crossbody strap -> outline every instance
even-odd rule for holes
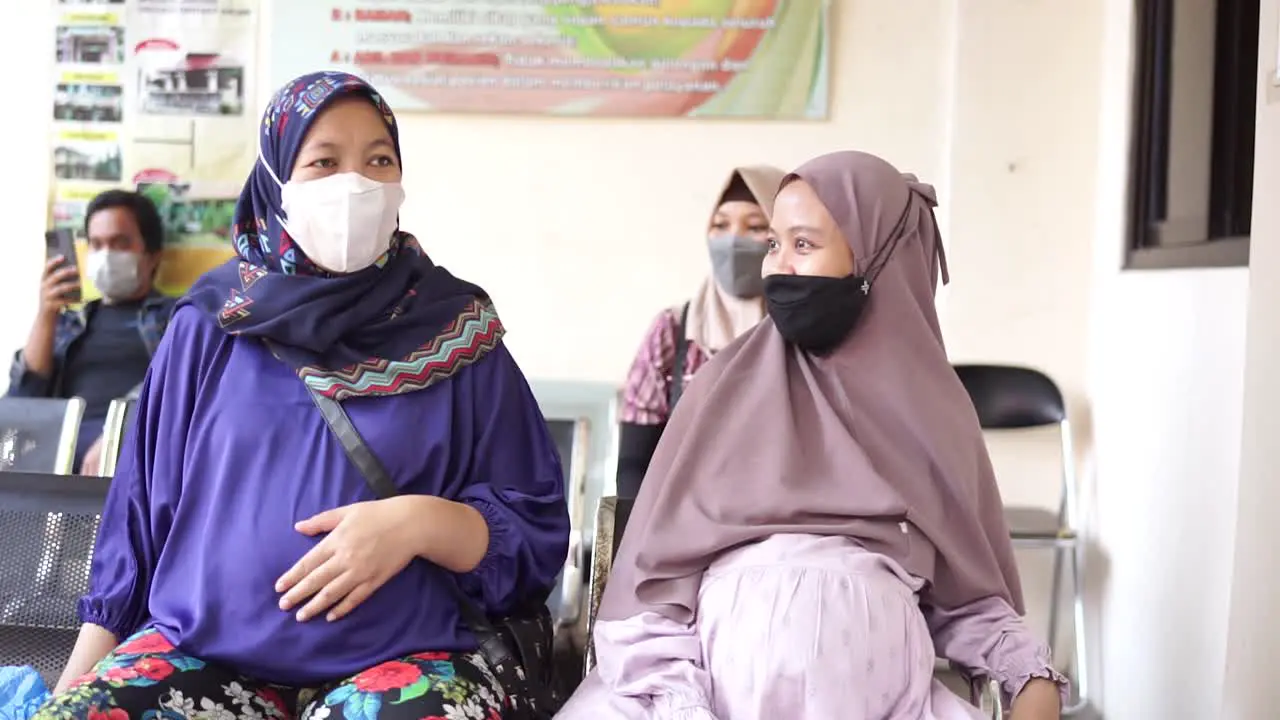
[[[668,418],[672,414],[683,392],[685,383],[685,372],[689,345],[686,330],[690,303],[686,302],[683,306],[678,326],[676,328],[676,339],[674,364],[668,396]]]
[[[354,426],[346,412],[338,402],[307,386],[308,392],[330,429],[339,440],[348,458],[360,472],[378,499],[387,499],[399,495],[398,490],[385,468],[377,458]],[[497,633],[485,612],[453,582],[446,583],[459,605],[464,620],[476,635]]]
[[[522,664],[509,643],[491,621],[481,606],[464,593],[455,581],[445,583],[458,606],[463,620],[477,639],[478,649],[490,667],[499,677],[508,693],[525,693],[539,698],[546,708],[553,707],[544,689],[529,684],[525,675],[514,669]],[[338,439],[346,455],[360,473],[378,499],[389,499],[400,494],[390,475],[359,433],[340,403],[318,392],[303,383],[330,430]],[[273,343],[265,342],[272,354],[279,358]]]

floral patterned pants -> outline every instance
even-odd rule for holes
[[[38,720],[501,720],[507,703],[504,691],[477,653],[422,653],[383,663],[347,679],[318,688],[292,688],[258,682],[181,653],[159,633],[149,629],[131,637],[100,662],[91,673],[77,680],[67,691],[52,698],[33,717]]]

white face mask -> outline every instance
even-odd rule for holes
[[[140,257],[138,253],[116,250],[96,250],[87,254],[86,271],[94,287],[108,300],[120,300],[132,298],[140,288]]]
[[[400,183],[382,183],[351,172],[303,182],[290,181],[281,185],[283,209],[288,220],[282,220],[290,236],[310,259],[324,270],[336,273],[353,273],[373,265],[390,247],[392,236],[398,226],[398,213],[406,196]],[[279,183],[269,165],[262,161],[270,174]]]

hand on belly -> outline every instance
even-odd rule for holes
[[[276,581],[275,592],[283,593],[278,606],[283,610],[290,610],[305,602],[295,616],[300,623],[324,613],[330,623],[347,615],[389,580],[404,569],[418,554],[417,534],[407,498],[397,497],[384,500],[356,503],[327,511],[296,524],[295,530],[308,536],[327,535]]]

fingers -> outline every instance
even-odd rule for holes
[[[60,266],[66,262],[66,257],[60,254],[47,259],[43,270],[42,277],[47,277],[52,273]]]
[[[318,587],[313,589],[305,595],[297,596],[297,586],[316,570],[328,562],[333,554],[327,543],[322,541],[308,552],[283,575],[278,579],[275,585],[276,592],[286,593],[280,602],[281,609],[287,610],[314,592]]]
[[[360,583],[352,571],[346,571],[340,573],[319,590],[303,608],[296,615],[298,622],[304,622],[324,613],[340,601],[344,601]],[[359,603],[353,603],[352,608]]]
[[[53,299],[60,299],[74,292],[79,289],[81,284],[78,278],[72,280],[49,286],[46,291],[47,296]]]
[[[73,296],[80,288],[80,278],[78,269],[74,266],[58,267],[52,259],[46,266],[46,272],[41,283],[44,300],[53,303],[63,302],[65,298]]]
[[[365,581],[355,585],[337,605],[330,610],[325,619],[329,622],[334,622],[347,615],[373,594],[377,586],[374,582]]]
[[[295,528],[298,532],[310,536],[333,531],[354,505],[350,505],[337,508],[320,513],[295,524]]]
[[[44,276],[42,283],[46,287],[73,281],[79,281],[79,273],[78,268],[71,266],[54,269]]]
[[[349,575],[339,564],[330,560],[306,576],[292,589],[281,598],[280,604],[281,610],[288,610],[301,604],[310,597],[310,601],[297,613],[297,621],[303,622],[326,609],[342,598],[346,591],[338,593],[338,587],[331,587],[339,578]],[[354,581],[344,589],[349,590]]]

